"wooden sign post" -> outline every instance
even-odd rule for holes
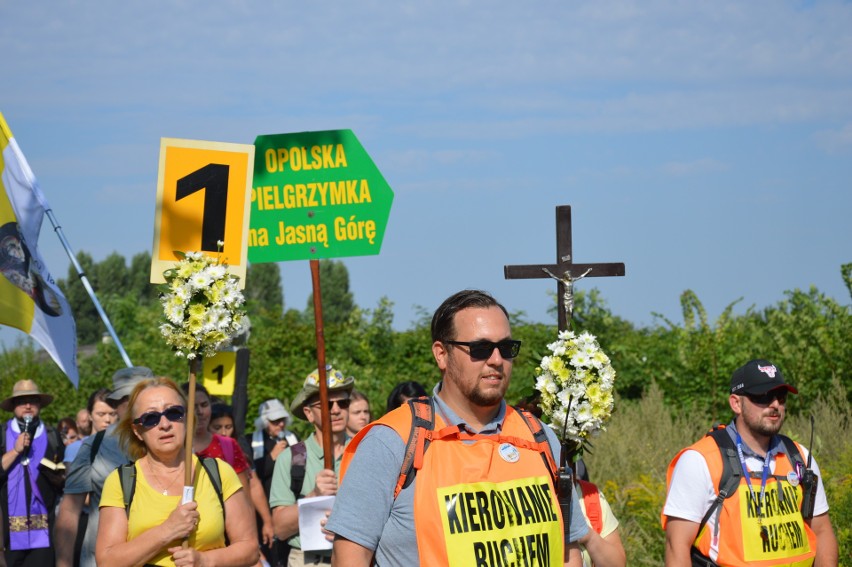
[[[555,264],[519,265],[504,265],[504,274],[506,279],[524,279],[553,278],[558,280],[558,327],[560,331],[568,329],[568,313],[570,306],[566,304],[566,294],[570,302],[573,292],[573,282],[583,277],[625,276],[625,263],[606,263],[578,264],[573,262],[571,223],[571,207],[566,205],[556,207],[556,230],[557,260]]]

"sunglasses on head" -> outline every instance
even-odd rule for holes
[[[146,429],[151,429],[159,424],[164,415],[169,422],[180,422],[184,419],[186,411],[183,406],[176,405],[168,408],[161,412],[153,411],[144,413],[137,418],[133,420],[134,424],[139,425]]]
[[[332,411],[334,403],[336,403],[340,409],[344,410],[347,409],[350,405],[351,400],[347,398],[346,399],[330,400],[328,402],[328,410]],[[317,409],[321,407],[321,402],[317,402],[309,406],[313,408]]]
[[[495,348],[499,350],[501,357],[505,359],[512,359],[518,356],[522,341],[505,339],[496,343],[491,341],[483,340],[469,342],[457,341],[445,341],[447,344],[465,346],[469,347],[469,354],[473,359],[480,360],[486,360],[490,358]]]
[[[788,392],[786,389],[771,391],[761,395],[749,394],[744,394],[754,405],[770,405],[776,398],[781,405],[785,404],[788,396]]]

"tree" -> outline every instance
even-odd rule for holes
[[[122,296],[128,293],[128,273],[125,258],[116,252],[113,252],[100,262],[95,265],[91,283],[97,294],[101,298],[109,296]]]
[[[145,251],[137,254],[132,257],[127,274],[127,279],[128,293],[133,297],[137,298],[140,304],[150,305],[155,303],[158,299],[157,285],[150,283],[151,269],[151,256],[149,252]]]
[[[100,340],[103,328],[96,309],[81,281],[73,264],[69,266],[67,280],[60,279],[58,283],[69,304],[75,320],[78,344],[82,345],[95,343]],[[79,252],[76,257],[83,272],[88,277],[92,277],[95,271],[95,265],[91,255],[85,252]]]
[[[342,261],[328,260],[322,259],[319,263],[319,268],[323,317],[324,324],[338,324],[346,322],[355,309],[355,304],[353,296],[349,289],[349,277],[347,268]],[[305,314],[306,321],[314,321],[313,292],[308,299]]]
[[[283,290],[279,267],[277,263],[264,263],[262,264],[250,264],[247,269],[244,294],[250,316],[262,314],[281,314],[283,309]]]

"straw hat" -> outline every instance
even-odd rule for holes
[[[16,382],[13,387],[12,395],[0,404],[0,408],[6,411],[13,411],[15,406],[17,405],[16,398],[31,396],[35,396],[39,398],[39,403],[40,407],[44,407],[50,404],[54,399],[52,395],[41,393],[34,380],[27,379]]]
[[[303,387],[295,397],[290,407],[291,413],[303,420],[308,420],[303,410],[305,405],[314,395],[318,395],[320,390],[319,383],[319,370],[315,370],[307,376]],[[354,386],[354,376],[345,377],[341,371],[335,369],[330,365],[326,365],[327,390],[329,393],[339,391],[344,391],[350,394]]]

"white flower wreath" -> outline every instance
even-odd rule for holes
[[[590,437],[605,429],[605,422],[610,418],[614,406],[613,387],[616,374],[607,355],[601,349],[594,335],[584,332],[578,335],[571,331],[560,331],[557,341],[547,345],[552,354],[543,357],[537,370],[536,388],[541,394],[541,407],[551,426],[563,442],[572,443],[581,450]]]
[[[166,320],[160,327],[161,334],[174,349],[176,355],[192,360],[199,356],[213,356],[218,349],[229,345],[234,337],[246,331],[249,325],[248,318],[241,308],[245,300],[239,288],[239,278],[228,272],[227,265],[218,258],[212,258],[200,252],[188,252],[184,254],[179,253],[181,260],[172,268],[164,272],[166,283],[162,288],[160,298]]]

